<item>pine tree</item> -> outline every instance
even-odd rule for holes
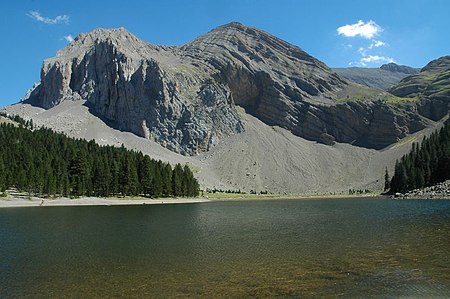
[[[107,168],[103,159],[99,158],[94,161],[93,170],[93,182],[92,182],[94,194],[96,196],[101,196],[105,197],[108,196],[109,192],[109,184],[108,186],[109,178],[109,169]]]
[[[141,179],[142,193],[146,196],[151,196],[152,194],[152,181],[154,176],[151,163],[149,156],[144,156],[142,163],[141,170]]]
[[[185,194],[183,195],[192,197],[194,196],[198,196],[199,194],[199,185],[197,180],[195,179],[193,174],[188,165],[185,165],[183,170],[187,188]]]
[[[163,196],[163,185],[161,171],[163,169],[157,169],[155,172],[155,173],[152,180],[152,189],[151,196],[154,197],[159,197]]]
[[[406,169],[404,164],[400,164],[399,168],[398,179],[399,179],[398,183],[400,187],[399,191],[402,192],[406,191],[408,187],[408,178],[406,173]]]
[[[125,158],[122,161],[120,169],[119,178],[119,189],[122,196],[125,196],[130,194],[130,172],[131,172],[130,168],[131,168],[129,159]]]
[[[135,160],[131,160],[130,163],[131,163],[129,173],[129,191],[130,195],[137,196],[139,193],[139,183],[138,178],[137,165]]]
[[[170,196],[173,194],[172,189],[172,169],[170,163],[166,163],[162,166],[161,173],[162,191],[162,195],[166,197]]]
[[[384,190],[385,191],[389,190],[390,188],[390,179],[387,167],[386,167],[384,179],[385,179]]]
[[[86,161],[83,151],[78,151],[75,155],[70,162],[69,168],[69,172],[71,179],[72,195],[79,196],[84,195],[86,191],[86,180],[85,182],[87,168]]]
[[[109,188],[110,194],[108,195],[113,195],[113,196],[119,193],[120,192],[119,183],[119,166],[116,161],[117,160],[112,160],[111,164],[110,165],[110,173]]]
[[[172,187],[173,195],[176,196],[181,196],[186,194],[187,193],[183,188],[183,177],[184,175],[183,170],[180,164],[176,164],[176,165],[173,170],[172,175]]]
[[[416,179],[416,188],[421,188],[425,186],[425,182],[423,173],[422,169],[419,168],[417,172]]]
[[[0,192],[4,192],[6,189],[6,176],[5,169],[6,171],[1,154],[0,157]]]

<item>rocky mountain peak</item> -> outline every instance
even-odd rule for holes
[[[143,41],[122,27],[118,28],[114,28],[110,29],[100,28],[95,29],[91,32],[79,34],[68,46],[57,52],[56,59],[82,56],[87,52],[99,46],[106,46],[113,47],[119,52],[145,57],[152,51],[158,51],[160,47],[149,44]]]
[[[416,74],[420,71],[419,70],[408,66],[403,65],[399,65],[395,63],[387,63],[389,64],[384,64],[379,68],[387,71],[394,72],[408,74]]]
[[[219,26],[212,30],[210,31],[223,30],[241,30],[245,31],[246,28],[248,28],[248,26],[246,26],[243,24],[239,22],[234,21],[232,22]]]
[[[89,32],[80,34],[75,38],[75,42],[80,41],[80,42],[84,42],[86,40],[97,40],[118,39],[122,39],[124,40],[129,39],[133,39],[137,40],[138,38],[131,33],[126,29],[124,27],[120,27],[118,28],[97,28]]]
[[[444,71],[450,69],[450,55],[448,56],[444,56],[434,60],[428,63],[425,67],[421,69],[421,72],[426,71]]]
[[[436,121],[447,115],[450,110],[450,91],[448,87],[450,84],[450,56],[444,56],[430,62],[418,73],[407,77],[402,80],[396,85],[391,88],[389,92],[399,97],[404,97],[416,99],[420,99],[417,105],[420,114],[428,118]]]
[[[278,54],[280,55],[289,56],[293,59],[297,59],[307,63],[313,63],[322,67],[327,68],[325,64],[322,63],[302,50],[302,49],[287,42],[271,34],[257,28],[244,25],[238,22],[232,22],[227,24],[220,26],[197,38],[182,47],[185,51],[192,55],[203,51],[209,54],[213,55],[217,52],[221,52],[221,49],[231,52],[244,52],[244,54],[249,54],[251,59],[255,61],[262,61],[268,58],[274,57]]]
[[[300,48],[260,29],[234,22],[219,27],[197,38],[180,48],[182,55],[207,62],[211,68],[218,70],[217,76],[228,85],[231,90],[235,103],[243,107],[252,114],[263,119],[269,119],[273,117],[267,113],[284,113],[280,111],[270,111],[267,106],[272,106],[273,98],[285,98],[292,102],[305,101],[319,101],[325,103],[332,104],[332,99],[336,92],[346,87],[347,83],[333,72],[323,63],[305,52]]]
[[[99,29],[80,35],[53,58],[45,60],[41,73],[41,81],[30,94],[29,101],[48,110],[64,101],[85,101],[91,112],[99,116],[112,126],[152,140],[173,151],[184,154],[194,155],[208,150],[221,139],[244,131],[243,122],[234,105],[238,105],[267,124],[286,128],[296,135],[318,141],[325,130],[328,134],[327,139],[371,147],[380,148],[398,140],[411,130],[415,131],[424,127],[425,123],[420,117],[415,117],[414,111],[390,106],[380,101],[383,91],[366,88],[343,79],[322,62],[295,46],[262,30],[233,22],[217,28],[180,47],[165,47],[152,45],[141,40],[123,28],[113,29]]]

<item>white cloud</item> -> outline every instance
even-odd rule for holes
[[[373,50],[371,49],[382,47],[388,45],[384,42],[379,40],[372,40],[371,44],[366,48],[364,47],[359,47],[358,49],[358,53],[359,53],[363,56],[368,56],[367,52],[369,51],[367,50]]]
[[[360,56],[359,60],[353,61],[348,64],[350,66],[366,67],[370,64],[392,62],[396,62],[393,58],[386,56],[382,56],[378,48],[390,46],[387,43],[376,38],[384,30],[377,24],[371,20],[367,22],[360,20],[356,23],[342,26],[337,29],[338,34],[347,37],[361,37],[365,39],[359,47],[354,47],[355,50]]]
[[[348,62],[348,66],[353,67],[363,67],[367,65],[368,64],[363,63],[360,61],[354,61],[349,63]]]
[[[40,22],[51,25],[58,24],[62,23],[67,24],[69,23],[69,16],[65,15],[59,15],[52,19],[52,18],[45,17],[41,15],[38,11],[28,11],[30,12],[26,15],[33,19]]]
[[[372,40],[372,42],[370,46],[368,47],[369,49],[376,48],[386,46],[388,45],[384,42],[379,40]]]
[[[368,39],[370,39],[374,37],[384,30],[377,24],[373,21],[371,20],[366,23],[361,20],[360,19],[357,23],[349,25],[345,25],[338,28],[337,27],[337,31],[339,35],[343,35],[347,37],[352,37],[359,36]]]
[[[65,40],[70,43],[71,42],[75,39],[73,37],[70,33],[69,35],[65,36],[64,37]]]
[[[372,55],[368,55],[366,56],[361,58],[360,62],[363,64],[366,63],[387,63],[394,62],[395,64],[395,60],[393,58],[384,56]]]

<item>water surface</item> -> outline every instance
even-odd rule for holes
[[[274,200],[168,205],[76,207],[9,208],[0,210],[0,297],[176,297],[303,297],[450,297],[450,201],[438,200],[421,201],[415,200],[363,199],[325,200]]]

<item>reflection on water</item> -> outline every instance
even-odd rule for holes
[[[292,200],[237,202],[218,202],[201,204],[94,207],[60,207],[0,209],[0,297],[59,297],[64,296],[87,297],[113,297],[122,296],[171,297],[178,296],[201,297],[273,297],[328,297],[343,296],[347,297],[450,296],[450,201],[396,201],[380,199],[348,199],[344,200]]]

